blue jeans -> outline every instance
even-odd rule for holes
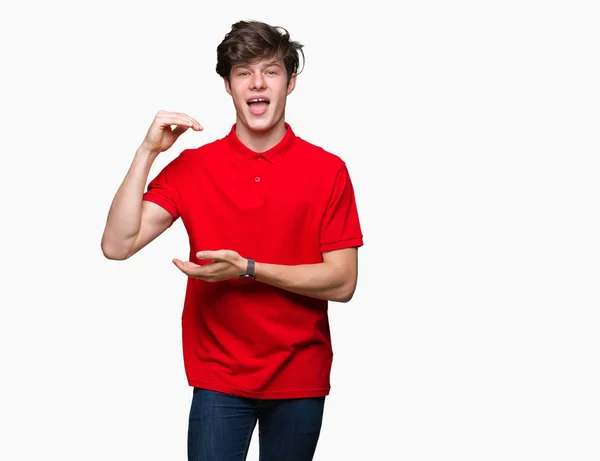
[[[260,461],[312,461],[321,429],[324,407],[325,397],[295,399],[263,400],[246,398],[198,388],[194,388],[189,418],[188,439],[188,461],[244,461],[247,455],[252,434],[258,420]]]

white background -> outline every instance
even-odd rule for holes
[[[17,2],[1,7],[1,168],[2,218],[0,300],[0,460],[185,460],[190,398],[181,356],[180,318],[186,280],[170,260],[187,256],[187,238],[180,222],[131,260],[118,262],[103,259],[100,242],[109,205],[155,113],[160,109],[184,111],[203,123],[205,132],[187,133],[153,165],[152,177],[183,148],[198,146],[227,134],[234,119],[233,106],[215,70],[217,45],[236,20],[256,19],[284,26],[305,46],[306,66],[288,103],[288,120],[298,135],[345,158],[354,183],[364,235],[358,289],[351,303],[330,305],[335,356],[331,388],[315,461],[346,460],[503,460],[600,460],[599,126],[600,118],[599,16],[591,1],[546,1],[292,2],[265,1]],[[259,459],[255,438],[248,459]]]

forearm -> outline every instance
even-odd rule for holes
[[[105,254],[123,255],[128,253],[133,246],[141,225],[142,201],[145,187],[151,167],[156,156],[149,153],[139,148],[128,171],[113,200],[109,211],[102,241],[102,248]]]
[[[298,265],[293,266],[269,264],[256,262],[255,267],[255,274],[256,280],[291,292],[316,298],[340,302],[347,302],[352,298],[356,285],[356,277],[341,266],[326,262],[314,264]]]

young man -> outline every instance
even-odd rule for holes
[[[188,277],[182,320],[183,355],[187,379],[193,391],[188,438],[188,459],[244,461],[255,425],[259,424],[260,461],[311,461],[321,429],[325,396],[329,394],[332,351],[327,311],[328,301],[347,302],[352,298],[357,282],[357,250],[363,243],[352,184],[345,164],[340,158],[296,136],[285,120],[286,98],[295,88],[302,44],[291,40],[287,31],[257,21],[235,23],[217,49],[217,73],[223,78],[226,91],[232,96],[237,121],[225,137],[195,149],[185,149],[144,188],[154,159],[188,129],[202,131],[199,121],[183,113],[161,111],[156,115],[110,208],[101,248],[108,259],[127,260],[181,218],[189,235],[190,248],[189,261],[173,260],[176,267]]]

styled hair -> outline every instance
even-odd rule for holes
[[[233,25],[217,48],[217,58],[216,73],[229,81],[232,68],[238,65],[254,63],[264,59],[283,60],[286,69],[288,82],[294,73],[298,74],[299,63],[301,54],[303,66],[304,60],[303,45],[295,41],[291,41],[288,31],[284,27],[273,26],[257,21],[239,21]]]

